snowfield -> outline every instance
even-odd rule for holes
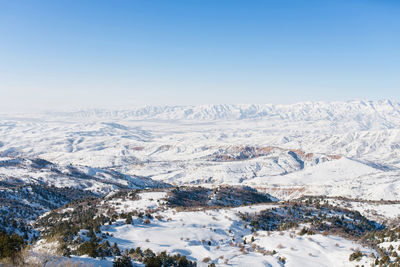
[[[153,210],[159,208],[159,206],[165,203],[164,197],[168,194],[165,192],[146,192],[139,194],[139,200],[126,200],[119,199],[104,201],[101,203],[103,204],[106,202],[111,205],[118,213],[123,212],[139,211],[148,210]]]
[[[359,246],[353,242],[344,239],[340,237],[332,236],[324,236],[319,234],[306,237],[293,236],[288,230],[280,233],[276,232],[268,234],[268,232],[258,231],[254,243],[266,249],[274,248],[278,248],[279,253],[286,258],[286,262],[285,266],[291,267],[302,266],[339,266],[349,266],[362,265],[367,266],[372,263],[371,259],[366,258],[356,263],[349,262],[349,256],[353,251],[358,250],[367,255],[373,253],[373,250]],[[269,263],[265,265],[255,262],[253,263],[257,266],[276,265]],[[250,240],[252,236],[246,236],[246,240]]]
[[[267,250],[273,250],[278,251],[276,255],[265,256],[261,253],[245,250],[241,251],[240,246],[245,238],[249,243],[245,248],[251,247],[252,243],[250,242],[252,235],[250,229],[246,229],[239,221],[235,210],[226,209],[226,210],[198,212],[165,212],[161,214],[166,219],[145,225],[139,221],[134,221],[133,225],[105,226],[103,231],[113,235],[108,241],[118,243],[122,249],[128,249],[132,247],[150,248],[154,251],[160,252],[165,250],[170,253],[179,253],[185,255],[192,260],[196,260],[200,266],[206,266],[212,261],[218,266],[269,266],[282,266],[279,257],[286,257],[286,266],[353,266],[357,265],[348,261],[349,256],[354,250],[358,249],[364,253],[370,254],[374,250],[363,248],[357,244],[339,237],[318,235],[308,236],[290,236],[293,231],[273,232],[269,234],[264,231],[255,232],[257,236],[254,242]],[[242,212],[253,211],[250,209],[242,208]],[[202,263],[206,258],[210,258],[210,262]],[[261,208],[268,208],[267,205]],[[363,264],[361,261],[356,264]]]

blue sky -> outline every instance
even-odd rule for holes
[[[262,0],[180,0],[79,1],[1,0],[0,5],[0,92],[2,96],[1,110],[76,108],[95,107],[126,107],[139,105],[233,103],[292,103],[302,101],[328,101],[362,99],[391,99],[400,102],[400,2],[381,0]]]

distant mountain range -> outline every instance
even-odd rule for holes
[[[117,110],[95,109],[70,112],[51,112],[46,114],[49,116],[83,118],[112,118],[142,120],[195,120],[204,121],[227,120],[242,120],[253,119],[266,120],[271,119],[275,120],[300,121],[318,121],[322,120],[335,121],[355,120],[360,122],[360,126],[364,129],[370,129],[375,126],[380,125],[383,127],[392,128],[400,125],[400,104],[389,100],[381,101],[360,101],[338,102],[307,102],[285,105],[263,104],[256,105],[234,104],[230,105],[226,104],[191,106],[152,106],[136,107],[126,110]]]

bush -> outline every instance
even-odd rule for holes
[[[361,252],[362,251],[357,251],[353,253],[349,256],[349,261],[353,261],[355,260],[359,261],[362,257],[363,256]]]
[[[384,255],[381,260],[380,263],[380,264],[388,266],[386,265],[389,263],[390,259],[388,255]]]
[[[210,257],[205,257],[205,259],[204,257],[202,261],[205,263],[207,263],[212,260],[211,259]]]

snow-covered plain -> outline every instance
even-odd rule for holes
[[[142,176],[174,184],[214,185],[219,184],[243,184],[259,188],[281,198],[290,198],[305,194],[322,194],[354,198],[399,200],[400,189],[400,104],[388,101],[319,102],[288,105],[219,105],[133,108],[129,110],[86,110],[74,112],[52,112],[36,114],[0,114],[0,155],[4,157],[42,158],[61,165],[88,166],[92,168],[107,168],[132,176]]]

